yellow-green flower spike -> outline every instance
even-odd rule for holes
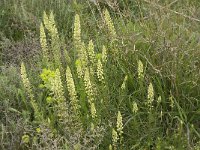
[[[49,18],[50,32],[54,33],[54,36],[57,36],[58,34],[58,32],[56,26],[53,12],[51,10],[49,17]]]
[[[55,68],[60,67],[61,65],[61,60],[60,62],[61,56],[60,45],[60,41],[57,28],[55,22],[53,12],[51,11],[49,18],[49,24],[50,28],[49,30],[51,38],[51,44],[52,52],[54,56],[54,60]]]
[[[112,132],[112,141],[113,147],[116,147],[117,143],[119,138],[117,133],[113,127]]]
[[[91,115],[93,119],[97,117],[96,110],[94,102],[95,98],[94,97],[95,94],[93,90],[94,90],[94,87],[91,82],[90,78],[90,74],[88,68],[87,68],[85,72],[84,78],[85,90],[87,95],[88,101],[88,102],[90,106]]]
[[[122,90],[125,90],[126,86],[126,83],[128,79],[128,76],[126,75],[122,84],[121,87]]]
[[[154,89],[152,83],[150,83],[148,87],[148,94],[147,99],[148,97],[148,102],[147,102],[150,108],[152,107],[152,103],[154,100]]]
[[[82,69],[82,63],[80,59],[77,59],[75,63],[77,73],[78,77],[78,78],[82,78],[84,75],[84,73]]]
[[[83,72],[84,72],[86,68],[88,65],[89,59],[87,55],[86,47],[84,42],[82,42],[81,47],[79,52],[79,56],[78,59],[80,59]]]
[[[116,33],[114,25],[112,19],[111,19],[109,11],[106,9],[104,12],[104,16],[105,22],[107,26],[111,36],[113,37],[111,38],[116,38]]]
[[[122,116],[120,111],[118,111],[117,118],[117,124],[116,128],[117,126],[117,131],[120,137],[123,133],[123,127]]]
[[[80,21],[80,17],[77,13],[75,16],[74,25],[74,32],[73,36],[74,40],[74,45],[77,50],[81,47],[81,28]]]
[[[86,92],[89,104],[92,104],[90,103],[94,102],[94,93],[92,84],[90,78],[90,74],[88,69],[86,69],[84,77],[85,90]]]
[[[50,28],[49,19],[45,11],[44,10],[43,17],[43,21],[45,26],[48,31],[49,31],[51,27]]]
[[[104,82],[104,75],[103,66],[100,59],[98,59],[97,66],[97,75],[98,79],[100,82]]]
[[[42,49],[43,55],[43,60],[45,64],[48,64],[48,59],[49,55],[48,54],[48,50],[46,36],[43,24],[41,22],[40,29],[40,44]]]
[[[93,77],[95,73],[95,71],[92,66],[89,66],[89,71],[91,76]]]
[[[67,89],[68,90],[71,102],[71,106],[74,113],[78,115],[79,114],[79,110],[80,106],[78,102],[77,96],[77,92],[76,91],[74,82],[71,71],[69,67],[70,66],[67,66],[66,73]]]
[[[143,64],[140,59],[138,62],[138,71],[137,69],[138,73],[138,78],[141,80],[143,80],[144,76],[144,71]]]
[[[61,77],[59,69],[56,69],[55,76],[54,80],[52,82],[52,86],[51,90],[54,92],[54,96],[56,97],[59,102],[61,102],[65,101],[63,88],[62,84]]]
[[[85,44],[82,42],[81,47],[77,52],[78,52],[78,58],[75,63],[77,71],[78,77],[78,78],[82,78],[86,69],[88,62],[89,61],[87,55]]]
[[[134,101],[132,104],[132,111],[134,114],[137,113],[138,109],[137,103]]]
[[[86,47],[84,42],[82,42],[79,54],[78,53],[78,58],[81,60],[83,65],[86,66],[88,62],[89,61],[87,56]]]
[[[57,108],[56,108],[59,119],[63,122],[65,122],[67,117],[68,117],[67,109],[68,109],[64,95],[64,92],[62,84],[61,77],[59,69],[56,69],[55,76],[55,77],[51,82],[51,90],[55,100],[57,101]]]
[[[96,61],[94,49],[94,45],[92,40],[90,40],[88,46],[88,53],[89,59],[93,66],[94,64],[95,66]]]
[[[31,85],[27,76],[26,69],[24,64],[22,61],[21,66],[21,75],[22,81],[24,86],[27,91],[30,98],[32,101],[34,98],[34,96],[32,92]]]
[[[91,123],[90,128],[91,131],[94,131],[95,127],[93,123]]]
[[[110,143],[109,147],[109,150],[112,150],[112,145]]]
[[[49,17],[47,16],[46,12],[44,12],[43,19],[44,24],[46,28],[49,32],[51,37],[51,48],[54,58],[54,67],[56,68],[61,66],[61,62],[60,60],[61,56],[60,45],[60,41],[57,28],[56,27],[56,26],[53,13],[51,10]]]
[[[27,91],[28,95],[30,99],[30,102],[34,110],[35,116],[36,119],[40,119],[40,114],[37,103],[36,102],[34,99],[34,96],[32,90],[31,85],[27,76],[26,69],[24,64],[22,61],[21,66],[21,75],[22,81],[26,91]]]
[[[157,100],[157,103],[160,104],[162,100],[161,96],[159,96]]]
[[[105,46],[103,44],[102,53],[102,62],[105,63],[107,62],[107,50]]]
[[[91,111],[91,115],[93,119],[97,117],[96,111],[95,104],[92,102],[90,106]]]

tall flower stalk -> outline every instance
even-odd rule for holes
[[[77,13],[75,16],[74,25],[74,26],[73,41],[74,39],[73,43],[74,41],[74,45],[76,49],[76,52],[77,50],[78,52],[81,47],[82,42],[81,41],[81,28],[80,21],[80,17]]]
[[[154,100],[154,89],[152,83],[150,83],[148,87],[148,91],[147,100],[147,105],[149,106],[150,110],[153,106],[152,104]]]
[[[138,75],[138,79],[141,81],[143,81],[144,77],[144,69],[143,64],[141,60],[139,60],[138,63],[138,70],[137,68]]]
[[[40,114],[37,102],[35,101],[33,93],[30,82],[27,75],[25,66],[23,62],[21,64],[21,78],[26,91],[30,99],[30,102],[32,106],[34,111],[35,117],[37,120],[41,119],[41,114]]]
[[[40,29],[40,44],[42,49],[43,55],[43,63],[46,65],[48,65],[49,56],[48,52],[48,48],[47,43],[46,36],[43,24],[41,22]]]
[[[72,105],[70,105],[72,108],[73,114],[74,112],[76,117],[76,115],[78,116],[80,112],[79,111],[80,107],[77,97],[77,93],[75,88],[75,84],[72,76],[71,69],[70,70],[69,66],[67,66],[66,73],[67,89],[69,93],[70,99],[70,104]]]
[[[98,59],[97,64],[97,75],[98,79],[100,82],[104,83],[104,73],[103,66],[101,60],[102,59]]]
[[[88,50],[88,56],[89,60],[93,67],[94,65],[95,67],[96,61],[96,59],[94,49],[94,45],[92,40],[89,41],[87,52]]]
[[[90,78],[90,74],[88,69],[86,69],[84,77],[85,90],[87,95],[89,106],[90,104],[90,108],[91,114],[93,119],[96,118],[97,114],[96,116],[96,110],[94,102],[95,98],[94,99],[94,95],[95,97],[93,89],[94,89],[94,88],[91,82]]]
[[[59,67],[60,69],[61,65],[61,46],[60,39],[58,33],[57,27],[56,26],[53,12],[51,12],[49,16],[44,11],[43,20],[44,24],[49,33],[49,34],[51,38],[51,50],[53,51],[51,51],[53,55],[54,60],[53,65],[54,63],[54,68],[58,68]],[[41,35],[40,39],[41,43],[44,43],[41,45],[43,48],[43,49],[48,46],[45,46],[44,42],[45,43],[44,37],[45,37],[43,30],[43,26],[41,26],[41,32],[40,30]]]
[[[67,113],[68,108],[65,97],[64,96],[64,92],[62,83],[61,78],[60,72],[58,68],[57,70],[56,68],[55,77],[51,82],[51,89],[53,96],[53,97],[57,103],[56,109],[57,115],[59,119],[62,123],[66,123],[68,115],[68,111]]]
[[[111,19],[109,11],[106,9],[104,12],[104,16],[105,22],[108,28],[110,34],[113,40],[114,39],[117,37],[114,25],[112,19]]]
[[[117,124],[116,128],[117,126],[117,130],[120,140],[120,144],[122,141],[123,127],[122,116],[120,111],[118,111],[117,118]]]

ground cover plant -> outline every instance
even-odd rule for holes
[[[200,57],[199,26],[200,2],[196,1],[185,0],[181,1],[155,1],[141,0],[131,1],[127,0],[99,1],[66,1],[62,0],[50,1],[27,0],[19,1],[2,1],[0,20],[0,44],[0,66],[0,125],[0,149],[72,149],[76,150],[93,149],[126,150],[130,149],[177,150],[200,149]]]

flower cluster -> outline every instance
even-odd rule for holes
[[[43,21],[46,28],[49,32],[50,33],[51,41],[51,47],[52,53],[54,57],[54,68],[60,67],[61,65],[61,60],[60,62],[61,56],[60,45],[60,41],[57,28],[56,27],[53,13],[52,11],[48,17],[44,11],[43,19],[44,17]],[[40,30],[41,37],[40,35],[41,40],[40,38],[41,43],[43,43],[43,46],[41,47],[45,47],[44,41],[45,43],[44,36],[46,39],[45,32],[43,32],[43,29],[41,25],[41,32]],[[46,54],[48,54],[47,52]]]
[[[120,111],[118,111],[117,120],[117,124],[116,128],[117,126],[117,131],[119,135],[120,138],[123,133],[123,127],[122,116]]]
[[[102,53],[102,62],[105,63],[107,62],[107,50],[105,46],[103,44]]]
[[[44,10],[43,17],[43,21],[45,26],[48,31],[52,30],[51,29],[51,27],[49,23],[49,19],[45,11]]]
[[[122,138],[123,131],[123,127],[122,116],[120,111],[118,111],[117,118],[116,129],[117,129],[116,131],[113,127],[112,132],[112,144],[115,150],[118,142],[119,139],[120,141],[120,145],[122,142],[123,136]]]
[[[43,24],[41,22],[40,29],[40,43],[43,53],[43,64],[44,62],[47,66],[48,64],[48,58],[49,60],[48,56],[49,58],[47,43],[46,36]]]
[[[82,67],[81,60],[79,59],[77,59],[75,63],[77,73],[78,77],[78,78],[82,78],[84,75],[84,73]]]
[[[113,127],[112,132],[112,143],[113,147],[116,147],[117,145],[117,143],[119,139],[118,134]]]
[[[126,83],[128,79],[128,76],[126,75],[121,86],[121,89],[124,90],[125,90],[126,86]]]
[[[66,120],[67,116],[68,118],[67,107],[68,109],[67,105],[66,100],[64,96],[64,92],[62,84],[61,77],[59,69],[56,69],[55,73],[55,77],[56,78],[52,79],[51,84],[51,89],[53,96],[53,97],[57,103],[57,110],[56,108],[57,114],[61,122],[67,121]]]
[[[34,98],[34,96],[32,92],[31,85],[27,76],[26,69],[24,64],[22,61],[21,66],[21,75],[22,81],[24,86],[27,91],[30,98],[32,101]]]
[[[138,71],[138,76],[139,80],[143,80],[144,76],[144,72],[142,60],[141,62],[139,59],[138,64],[138,68],[137,73]]]
[[[105,22],[107,26],[111,36],[113,37],[111,38],[116,38],[117,35],[116,34],[115,28],[111,18],[110,15],[109,11],[106,9],[104,12],[104,16]]]
[[[94,49],[94,45],[92,40],[89,41],[87,52],[88,51],[89,60],[93,66],[95,65],[96,61]]]
[[[88,69],[86,69],[84,77],[85,90],[87,95],[88,101],[88,102],[90,105],[91,112],[92,118],[95,118],[96,116],[96,111],[94,103],[95,98],[94,100],[94,93],[92,84],[90,80],[90,74]]]
[[[95,105],[93,101],[90,105],[91,109],[90,107],[91,111],[91,115],[93,119],[97,117],[97,115]]]
[[[84,42],[82,42],[80,50],[78,54],[78,59],[80,59],[82,63],[83,67],[85,67],[88,63],[89,59],[88,61],[87,51],[86,53],[86,47]]]
[[[81,46],[81,28],[80,21],[80,17],[77,13],[75,16],[74,25],[74,31],[73,35],[74,41],[74,45],[76,48],[76,50],[79,50]]]
[[[88,59],[86,50],[85,45],[86,44],[82,43],[81,47],[78,51],[78,59],[77,59],[75,64],[76,66],[78,77],[81,78],[83,77],[84,73],[88,63]]]
[[[138,111],[138,107],[136,102],[134,101],[132,104],[132,112],[135,113]]]
[[[46,87],[48,89],[52,88],[51,87],[51,82],[54,77],[55,79],[55,71],[53,71],[49,69],[45,69],[47,68],[43,69],[41,74],[40,75],[41,78],[43,82],[44,83],[40,85],[41,88]]]
[[[98,59],[97,64],[97,75],[98,79],[100,82],[104,82],[104,74],[103,67],[102,63],[100,59]]]
[[[69,67],[70,66],[67,66],[66,73],[67,89],[68,90],[71,102],[71,106],[74,114],[75,113],[77,116],[79,113],[80,106],[78,102],[77,95],[74,82],[71,71]]]
[[[154,89],[152,83],[150,83],[148,87],[148,97],[147,95],[148,100],[147,103],[150,108],[152,107],[152,103],[154,100]]]
[[[34,96],[32,90],[31,85],[27,76],[26,69],[24,64],[22,61],[21,66],[21,75],[22,81],[26,91],[27,91],[28,95],[30,99],[30,102],[34,110],[35,116],[36,119],[40,119],[40,114],[38,106],[34,98]]]

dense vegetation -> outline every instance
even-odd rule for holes
[[[0,0],[0,113],[0,149],[64,149],[85,150],[92,149],[127,150],[131,149],[136,150],[140,149],[157,150],[200,150],[200,19],[200,0],[179,0],[175,1],[167,0],[109,0],[90,1],[68,0]]]

